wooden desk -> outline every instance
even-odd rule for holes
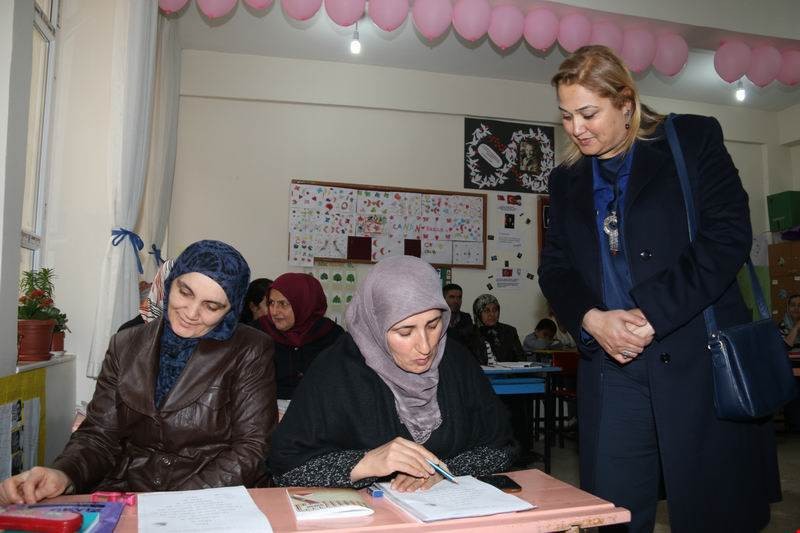
[[[554,426],[554,414],[552,396],[552,381],[551,376],[555,373],[560,372],[560,367],[547,365],[507,368],[499,365],[492,366],[482,366],[483,372],[489,379],[497,395],[511,394],[542,394],[544,398],[545,421],[544,438],[544,453],[543,461],[545,472],[549,474],[551,469],[551,442]],[[526,420],[530,426],[528,430],[531,435],[533,433],[532,412],[526,412]],[[534,376],[540,375],[546,376],[543,378]]]
[[[538,506],[535,510],[491,516],[450,520],[423,524],[417,521],[383,498],[372,498],[363,491],[365,499],[376,510],[374,515],[358,519],[332,520],[298,525],[289,506],[285,488],[253,489],[249,491],[257,505],[267,516],[274,531],[278,533],[302,531],[372,532],[431,531],[482,531],[486,532],[509,531],[543,532],[566,531],[576,526],[586,528],[631,521],[629,511],[555,479],[538,470],[528,470],[507,473],[524,488],[516,495]],[[115,533],[137,533],[138,522],[135,507],[129,507],[124,511]],[[65,496],[47,502],[88,501],[88,496]]]

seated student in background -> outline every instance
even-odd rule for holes
[[[800,351],[800,294],[792,294],[787,300],[787,305],[785,315],[779,327],[788,351]],[[800,395],[785,405],[783,410],[786,425],[789,432],[796,433],[800,433]],[[800,391],[800,376],[796,380],[798,387]]]
[[[548,302],[548,314],[546,318],[552,320],[557,327],[554,340],[559,342],[563,348],[573,348],[577,345],[571,335],[564,325],[560,323],[555,315],[553,309]]]
[[[484,294],[475,299],[473,306],[473,312],[475,320],[475,330],[470,345],[473,353],[482,365],[491,364],[495,362],[516,361],[524,359],[523,349],[516,330],[513,326],[499,322],[500,308],[497,298],[490,294]]]
[[[472,320],[469,314],[461,311],[463,292],[462,287],[454,283],[449,283],[444,286],[442,290],[445,300],[448,305],[451,312],[451,317],[447,327],[447,334],[449,339],[457,340],[466,345],[469,341],[473,326]]]
[[[177,259],[164,284],[166,315],[145,325],[113,335],[85,418],[51,468],[35,467],[0,483],[0,504],[29,503],[67,493],[87,493],[98,490],[139,492],[195,489],[239,485],[254,486],[264,475],[263,458],[268,452],[268,437],[277,420],[271,339],[252,328],[240,326],[238,320],[249,276],[249,267],[239,252],[223,242],[204,240],[190,245]]]
[[[272,284],[272,280],[267,278],[258,278],[250,282],[245,298],[239,321],[252,326],[259,327],[255,323],[258,319],[268,314],[268,297],[270,288]]]
[[[451,312],[441,295],[436,270],[418,258],[403,256],[384,259],[374,266],[361,283],[346,313],[347,332],[316,361],[298,388],[289,409],[275,433],[269,463],[278,485],[295,486],[365,487],[379,478],[393,478],[393,487],[410,491],[429,487],[442,479],[426,461],[438,462],[455,475],[479,475],[507,470],[513,458],[512,438],[507,413],[467,350],[461,344],[447,340],[446,327]]]
[[[164,282],[171,271],[174,260],[170,259],[161,264],[152,281],[147,298],[141,301],[139,311],[136,317],[123,324],[119,327],[118,332],[131,327],[151,322],[161,317],[163,309],[164,295]]]
[[[524,352],[533,352],[537,350],[543,350],[561,347],[561,343],[555,339],[557,331],[557,325],[551,320],[546,318],[539,321],[534,330],[534,332],[526,336],[523,342],[523,348]]]
[[[269,313],[258,320],[258,326],[275,340],[275,362],[278,399],[291,399],[298,384],[317,355],[335,341],[343,332],[342,328],[324,316],[327,309],[326,297],[318,280],[311,275],[299,273],[287,273],[278,277],[271,286],[268,301]]]

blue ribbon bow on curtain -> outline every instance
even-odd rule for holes
[[[147,254],[154,255],[154,259],[156,263],[156,267],[159,267],[166,262],[161,255],[161,250],[155,244],[151,244],[151,249]]]
[[[112,229],[112,245],[117,246],[127,238],[130,242],[134,249],[134,254],[137,261],[138,272],[143,275],[143,269],[138,252],[143,249],[144,244],[141,238],[135,233],[129,230],[122,228]]]

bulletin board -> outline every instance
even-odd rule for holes
[[[289,265],[313,266],[315,259],[332,262],[373,263],[385,257],[401,255],[410,255],[419,257],[435,266],[484,269],[486,264],[486,194],[472,193],[298,180],[292,180],[290,184],[289,207]]]

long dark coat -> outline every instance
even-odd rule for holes
[[[713,302],[720,328],[752,319],[743,302],[735,278],[750,251],[751,241],[748,201],[736,169],[723,144],[721,128],[714,118],[685,115],[676,118],[676,127],[689,168],[697,169],[693,184],[696,208],[699,212],[699,232],[695,243],[689,244],[683,197],[673,160],[663,131],[657,132],[655,140],[637,143],[623,211],[624,237],[633,284],[632,297],[654,327],[657,336],[645,351],[672,530],[676,532],[695,531],[758,531],[769,519],[769,502],[781,498],[772,423],[737,423],[718,420],[714,414],[711,362],[702,310]],[[603,309],[601,271],[590,158],[583,158],[571,167],[558,167],[550,177],[551,198],[550,223],[539,269],[540,285],[560,321],[565,324],[575,339],[581,339],[581,320],[591,307]],[[582,489],[593,491],[602,388],[602,362],[606,355],[597,342],[578,343],[581,354],[579,369],[580,472]]]

